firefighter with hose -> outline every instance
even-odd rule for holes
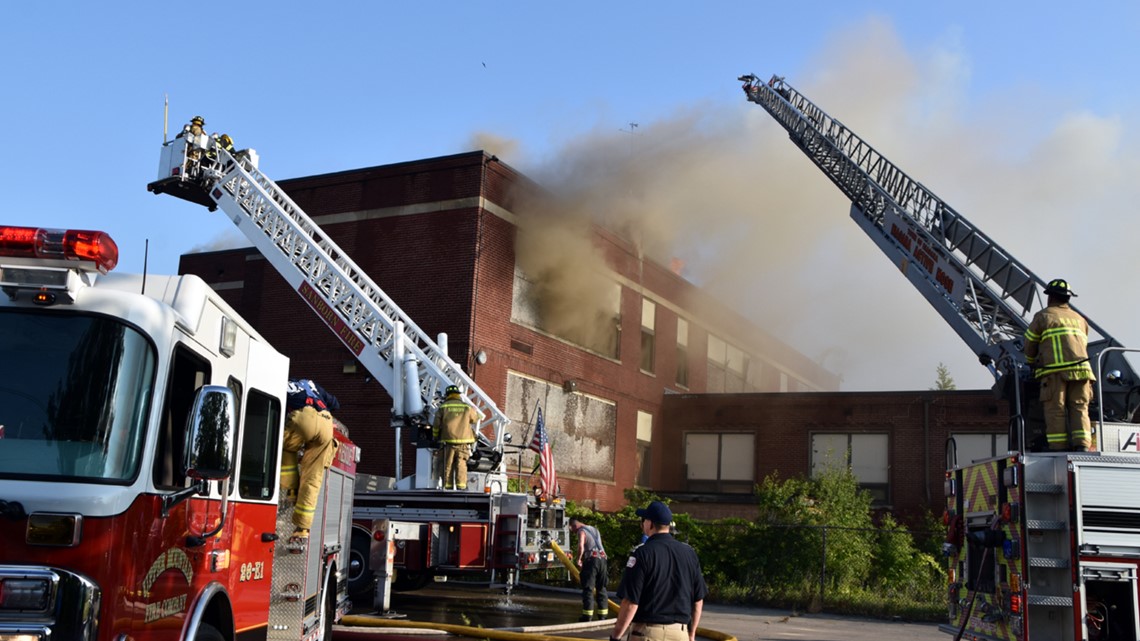
[[[580,621],[603,620],[608,618],[608,562],[600,533],[596,527],[584,524],[577,518],[571,518],[568,525],[578,536],[578,551],[576,563],[580,571],[580,583],[582,590],[582,610]]]

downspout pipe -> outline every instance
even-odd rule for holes
[[[923,456],[924,486],[925,502],[929,507],[932,497],[930,474],[930,407],[932,402],[930,398],[927,397],[923,399]]]

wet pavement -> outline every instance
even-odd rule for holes
[[[450,582],[434,584],[421,590],[392,593],[390,612],[401,619],[500,629],[507,629],[576,623],[581,612],[581,605],[576,592],[566,592],[537,588],[515,587],[509,596],[502,586],[468,585]],[[371,612],[371,608],[354,609],[353,614],[364,614]]]
[[[613,622],[577,623],[581,605],[577,591],[518,587],[508,596],[501,587],[493,588],[446,583],[411,592],[393,593],[390,614],[396,614],[396,620],[433,622],[592,639],[607,639]],[[788,611],[749,607],[707,604],[699,627],[731,635],[740,641],[773,641],[794,639],[800,641],[943,641],[951,637],[938,631],[937,624],[896,622],[825,614],[795,614]],[[439,635],[436,631],[383,629],[337,626],[334,635],[335,641],[399,641],[406,638],[424,641],[424,635]],[[358,608],[352,613],[366,615],[371,609]]]

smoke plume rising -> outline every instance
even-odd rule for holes
[[[634,241],[648,257],[668,266],[671,256],[685,260],[687,277],[792,346],[843,377],[842,389],[930,389],[939,363],[945,363],[960,389],[990,386],[991,378],[941,318],[847,216],[849,203],[761,108],[746,101],[731,77],[724,79],[729,100],[689,106],[656,123],[645,123],[631,132],[592,132],[571,141],[545,162],[523,170],[551,193],[530,227],[519,230],[520,261],[525,269],[544,270],[549,295],[566,292],[557,309],[583,311],[598,288],[589,265],[601,265],[602,249],[586,240],[590,224],[601,224]],[[1120,138],[1133,136],[1116,117],[1058,111],[1062,107],[1021,92],[966,100],[970,64],[951,41],[921,55],[906,50],[890,24],[872,19],[838,33],[805,72],[787,81],[922,183],[1043,278],[1067,277],[1081,295],[1077,305],[1124,343],[1140,303],[1113,290],[1105,274],[1134,274],[1134,260],[1123,239],[1138,237],[1140,222],[1125,213],[1137,198],[1136,155]],[[583,312],[582,323],[598,316]]]

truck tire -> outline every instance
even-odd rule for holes
[[[358,600],[362,599],[370,604],[375,581],[375,574],[369,563],[371,540],[367,534],[360,530],[354,529],[352,533],[347,582],[347,589],[351,598]]]
[[[199,626],[194,641],[225,641],[225,639],[221,632],[211,625],[203,622]]]
[[[322,626],[323,630],[322,637],[322,641],[332,641],[333,637],[333,628],[337,603],[335,574],[330,573],[323,592],[322,603]]]

